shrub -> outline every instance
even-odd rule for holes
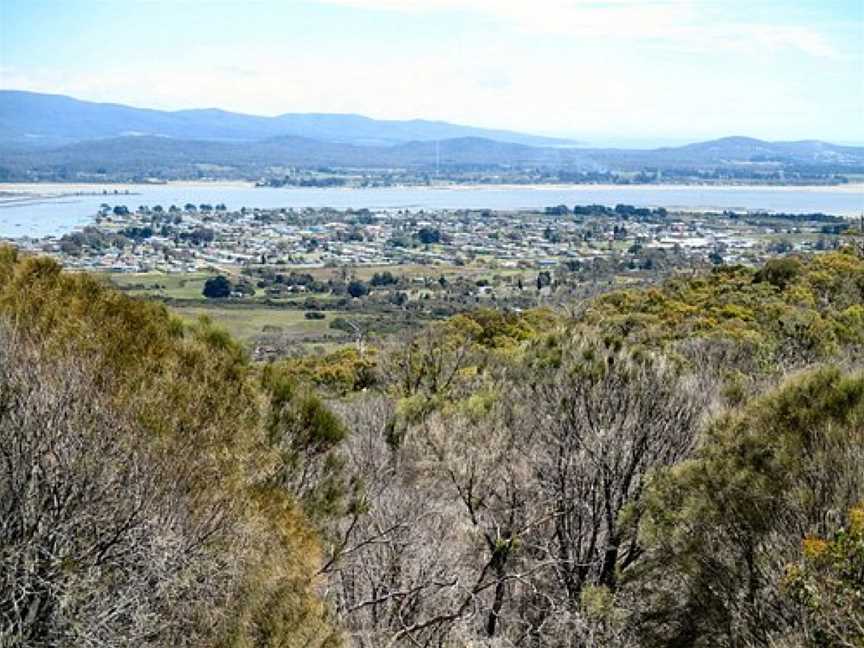
[[[205,297],[214,299],[223,298],[230,296],[232,289],[232,285],[228,279],[225,276],[219,275],[207,279],[204,285],[202,293]]]

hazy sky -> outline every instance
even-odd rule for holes
[[[0,0],[0,85],[4,87],[66,94],[86,99],[160,108],[214,107],[259,114],[290,112],[353,112],[381,118],[426,118],[571,136],[593,143],[669,142],[736,134],[773,139],[815,138],[864,144],[864,0],[253,0]]]

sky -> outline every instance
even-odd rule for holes
[[[658,145],[740,134],[772,140],[821,139],[838,143],[864,144],[864,0],[85,0],[0,0],[0,87],[70,95],[82,99],[164,109],[216,107],[245,113],[271,115],[289,112],[340,112],[390,119],[421,118],[575,138],[589,145]]]

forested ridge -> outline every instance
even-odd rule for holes
[[[0,646],[463,647],[727,646],[737,647],[864,647],[864,260],[851,249],[821,255],[777,258],[758,269],[720,266],[709,273],[677,277],[654,287],[614,291],[564,310],[472,310],[402,337],[262,365],[251,362],[242,347],[205,318],[189,326],[157,303],[125,297],[86,274],[64,273],[55,262],[0,247]]]

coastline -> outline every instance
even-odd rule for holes
[[[387,187],[366,188],[358,187],[340,187],[320,188],[327,191],[369,191],[393,189],[406,190],[488,191],[503,190],[556,191],[568,190],[579,191],[619,191],[623,192],[652,190],[661,191],[703,190],[708,191],[753,191],[859,193],[864,195],[864,183],[854,183],[834,185],[761,185],[731,184],[727,185],[679,184],[583,184],[453,184],[431,185],[395,185]],[[140,184],[128,183],[109,184],[101,183],[0,183],[0,201],[4,198],[3,194],[18,194],[6,197],[16,198],[25,195],[62,195],[79,194],[112,196],[116,192],[136,192],[144,189],[163,187],[215,189],[226,188],[256,188],[254,182],[241,180],[191,181],[182,180],[158,184],[144,183]],[[260,187],[262,191],[314,190],[319,188],[297,187],[282,187],[278,188]]]
[[[54,182],[48,183],[22,183],[8,182],[0,183],[0,197],[3,193],[36,194],[48,193],[53,194],[60,192],[67,194],[84,193],[88,195],[100,195],[104,191],[106,195],[114,195],[114,192],[137,191],[142,189],[163,187],[216,188],[253,188],[255,183],[239,180],[228,180],[224,181],[172,181],[164,183],[58,183]]]
[[[509,184],[493,185],[489,184],[429,186],[405,186],[399,188],[410,189],[484,190],[514,190],[518,189],[544,191],[578,190],[583,191],[642,191],[647,190],[670,191],[682,190],[729,191],[747,191],[812,192],[860,193],[864,196],[864,183],[853,183],[838,185],[722,185],[687,184]]]

